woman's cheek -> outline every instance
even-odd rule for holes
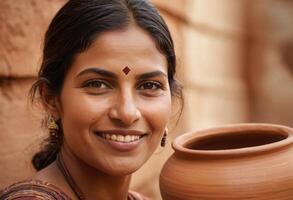
[[[170,99],[166,97],[167,98],[161,98],[155,101],[150,102],[146,103],[143,107],[144,116],[150,125],[153,132],[156,132],[164,130],[165,126],[166,126],[170,116],[171,112],[171,101]]]
[[[64,97],[63,104],[63,113],[67,116],[63,116],[65,125],[70,127],[66,127],[73,130],[77,130],[84,129],[89,130],[94,122],[100,115],[99,116],[99,112],[103,111],[101,109],[103,106],[103,102],[94,100],[94,99],[89,97],[84,94],[80,94],[78,95],[71,95],[71,99],[65,98]]]

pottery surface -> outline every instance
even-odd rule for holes
[[[187,133],[178,137],[173,141],[172,146],[175,151],[165,164],[161,172],[160,179],[160,188],[163,200],[242,200],[293,200],[293,131],[290,127],[270,124],[235,124]]]

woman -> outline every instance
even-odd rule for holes
[[[138,193],[129,191],[129,185],[132,173],[139,169],[148,159],[159,145],[164,146],[167,135],[166,127],[171,115],[171,105],[175,98],[181,99],[181,88],[174,79],[176,64],[176,60],[172,38],[166,25],[156,9],[147,0],[70,0],[61,8],[52,21],[45,36],[42,64],[38,75],[38,79],[32,87],[32,101],[37,93],[48,115],[48,127],[50,136],[43,150],[35,155],[33,159],[33,165],[38,171],[34,177],[30,180],[14,184],[6,189],[1,199],[107,199],[147,199]]]

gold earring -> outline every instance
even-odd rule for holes
[[[167,140],[167,138],[168,132],[167,127],[164,132],[163,136],[161,140],[161,147],[165,147]]]
[[[50,115],[48,120],[47,127],[49,130],[50,136],[55,139],[58,138],[58,131],[59,127],[54,118]]]
[[[48,122],[47,127],[49,130],[58,130],[59,128],[58,124],[56,122],[52,116],[50,114]]]

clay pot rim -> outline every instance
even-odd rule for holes
[[[263,123],[241,123],[237,124],[224,125],[200,130],[196,131],[188,132],[175,138],[172,143],[172,147],[176,153],[184,154],[188,156],[192,155],[213,156],[233,156],[246,155],[264,152],[273,150],[281,148],[293,143],[293,129],[289,127],[282,125]],[[279,131],[282,135],[282,133],[288,137],[284,139],[273,143],[271,143],[258,146],[240,148],[221,150],[197,150],[191,149],[184,147],[186,145],[191,142],[201,138],[205,138],[207,136],[222,134],[228,131],[235,132],[243,132],[243,127],[247,130],[252,130],[261,129],[264,131]],[[196,132],[198,134],[193,134]]]

